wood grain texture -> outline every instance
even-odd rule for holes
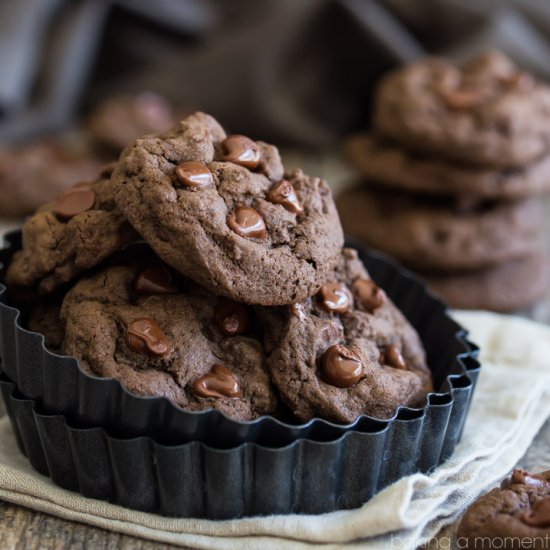
[[[74,522],[70,522],[4,502],[0,502],[0,549],[5,550],[63,550],[67,549],[75,550],[102,549],[169,550],[177,547],[151,542]]]

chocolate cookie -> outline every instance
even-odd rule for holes
[[[237,420],[247,420],[276,411],[277,399],[265,366],[265,355],[257,333],[252,311],[244,305],[218,298],[195,286],[186,291],[166,266],[157,263],[143,266],[118,266],[110,267],[77,283],[64,299],[62,315],[67,327],[62,351],[78,358],[82,369],[95,375],[118,379],[129,391],[141,395],[166,397],[187,410],[216,409]]]
[[[550,266],[547,258],[539,254],[534,254],[529,256],[501,264],[482,271],[449,275],[423,275],[430,288],[438,294],[454,308],[467,309],[484,309],[501,312],[511,312],[527,308],[545,295],[548,291],[550,280]]]
[[[423,406],[427,392],[432,388],[430,372],[426,365],[424,350],[417,333],[386,295],[370,278],[354,250],[344,249],[339,263],[317,295],[307,301],[283,307],[258,310],[258,314],[265,324],[266,346],[270,354],[268,364],[273,380],[279,391],[281,398],[301,422],[317,417],[339,422],[352,422],[358,415],[369,415],[380,419],[391,417],[399,406]]]
[[[164,97],[152,92],[144,92],[136,95],[125,94],[112,97],[105,100],[94,109],[88,120],[88,130],[92,138],[102,146],[112,150],[117,155],[126,147],[132,143],[138,138],[146,134],[164,131],[172,127],[176,120],[176,115],[172,106]]]
[[[93,182],[81,182],[61,193],[56,200],[41,207],[23,226],[23,248],[15,254],[6,274],[6,282],[11,291],[19,297],[30,299],[34,294],[46,295],[107,258],[137,237],[137,236],[116,206],[108,173]]]
[[[531,474],[522,470],[517,469],[512,472],[511,476],[503,481],[500,488],[496,488],[481,497],[469,507],[460,524],[457,533],[458,548],[481,549],[503,548],[510,549],[527,548],[538,549],[548,548],[550,533],[550,471],[539,474]]]
[[[537,234],[543,223],[543,207],[537,199],[525,199],[515,202],[458,202],[450,200],[423,197],[364,186],[360,186],[344,191],[338,198],[337,203],[345,231],[360,238],[369,245],[389,253],[410,266],[423,270],[474,270],[528,255],[537,248]]]
[[[81,148],[70,146],[61,141],[47,140],[16,148],[0,148],[0,216],[9,217],[22,217],[32,213],[41,205],[54,199],[58,194],[76,181],[85,180],[96,176],[101,166],[97,160]]]
[[[343,243],[342,231],[330,189],[325,182],[296,171],[284,176],[277,148],[239,135],[227,136],[217,122],[206,114],[196,113],[165,134],[142,138],[124,151],[113,175],[115,199],[128,219],[163,260],[214,293],[247,303],[267,305],[277,305],[307,298],[318,290],[336,263]]]
[[[548,193],[550,189],[550,155],[545,156],[524,167],[513,169],[493,169],[466,165],[420,155],[399,147],[392,143],[366,134],[358,134],[348,139],[345,145],[345,153],[350,162],[366,180],[387,187],[439,195],[463,195],[482,198],[510,200]]]
[[[494,51],[480,56],[461,69],[442,59],[427,59],[391,73],[383,79],[377,92],[374,110],[374,125],[381,134],[410,149],[433,153],[442,157],[475,164],[506,168],[526,165],[548,153],[550,149],[550,89],[519,69],[502,54]]]
[[[27,326],[28,330],[42,334],[44,337],[45,346],[52,351],[59,352],[61,348],[64,336],[64,326],[60,318],[61,301],[57,298],[48,300],[44,300],[33,306],[30,311]]]

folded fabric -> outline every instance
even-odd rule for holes
[[[432,539],[442,527],[455,521],[476,495],[505,475],[521,457],[550,413],[550,327],[522,319],[481,312],[456,312],[456,319],[470,329],[472,340],[481,345],[483,366],[463,437],[452,458],[430,475],[415,474],[402,479],[380,493],[359,509],[316,516],[276,516],[224,521],[167,518],[130,510],[104,502],[85,498],[54,486],[50,480],[34,472],[18,448],[7,418],[0,420],[0,499],[72,520],[156,541],[197,548],[231,549],[254,548],[268,549],[321,547],[325,548],[358,547],[370,550],[393,548],[412,549]]]

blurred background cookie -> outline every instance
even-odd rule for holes
[[[535,199],[524,199],[516,202],[472,201],[444,198],[424,197],[403,192],[385,190],[367,186],[356,186],[345,191],[338,197],[337,202],[345,232],[357,236],[372,247],[385,251],[416,270],[424,271],[432,269],[451,271],[462,270],[471,271],[529,255],[536,249],[538,233],[542,227],[543,217],[543,206]]]
[[[135,94],[122,94],[108,97],[94,108],[87,119],[86,127],[93,142],[115,158],[122,150],[136,139],[146,134],[161,132],[172,127],[176,120],[176,113],[170,102],[159,94],[152,92],[144,92]]]
[[[63,190],[77,182],[94,179],[102,164],[86,148],[73,140],[47,139],[16,147],[0,147],[0,216],[15,218],[31,214],[41,205],[52,200]]]
[[[511,200],[530,196],[546,194],[550,191],[550,155],[546,155],[523,167],[500,170],[495,168],[474,166],[449,161],[439,156],[428,156],[405,149],[386,139],[367,134],[358,134],[348,138],[344,145],[344,153],[346,158],[353,167],[365,180],[366,185],[372,183],[391,189],[401,189],[415,193],[442,196],[467,196],[473,198]]]
[[[489,51],[460,66],[442,59],[429,58],[388,74],[381,81],[376,94],[373,120],[376,131],[394,140],[405,148],[471,164],[505,168],[524,166],[547,154],[550,148],[550,89],[529,74],[523,72],[501,52]]]
[[[550,142],[547,122],[550,115],[550,89],[498,51],[489,51],[460,66],[442,59],[428,58],[389,73],[377,87],[373,109],[373,131],[349,137],[344,147],[345,156],[361,178],[358,185],[339,194],[338,203],[345,231],[394,256],[427,279],[431,287],[454,307],[512,311],[532,305],[545,294],[548,268],[546,256],[541,251],[544,216],[543,196],[550,192]]]
[[[535,253],[528,256],[502,263],[479,271],[447,274],[422,273],[422,277],[426,280],[430,288],[455,307],[462,309],[485,309],[501,312],[519,311],[527,308],[543,297],[550,283],[550,273],[548,257],[541,253]]]

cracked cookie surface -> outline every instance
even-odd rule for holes
[[[399,406],[423,406],[428,391],[432,389],[431,374],[427,366],[423,346],[415,330],[380,288],[374,284],[354,250],[344,249],[339,263],[318,295],[305,302],[283,307],[257,310],[265,326],[266,347],[269,353],[268,366],[282,399],[300,421],[306,421],[318,417],[338,422],[353,422],[358,415],[368,415],[382,419],[391,417]]]
[[[129,220],[163,260],[213,293],[251,304],[277,305],[307,298],[317,291],[336,262],[343,242],[343,234],[330,189],[325,182],[296,171],[285,175],[277,149],[262,142],[255,142],[243,136],[228,136],[213,118],[197,112],[168,132],[139,139],[124,151],[113,177],[116,202]]]

